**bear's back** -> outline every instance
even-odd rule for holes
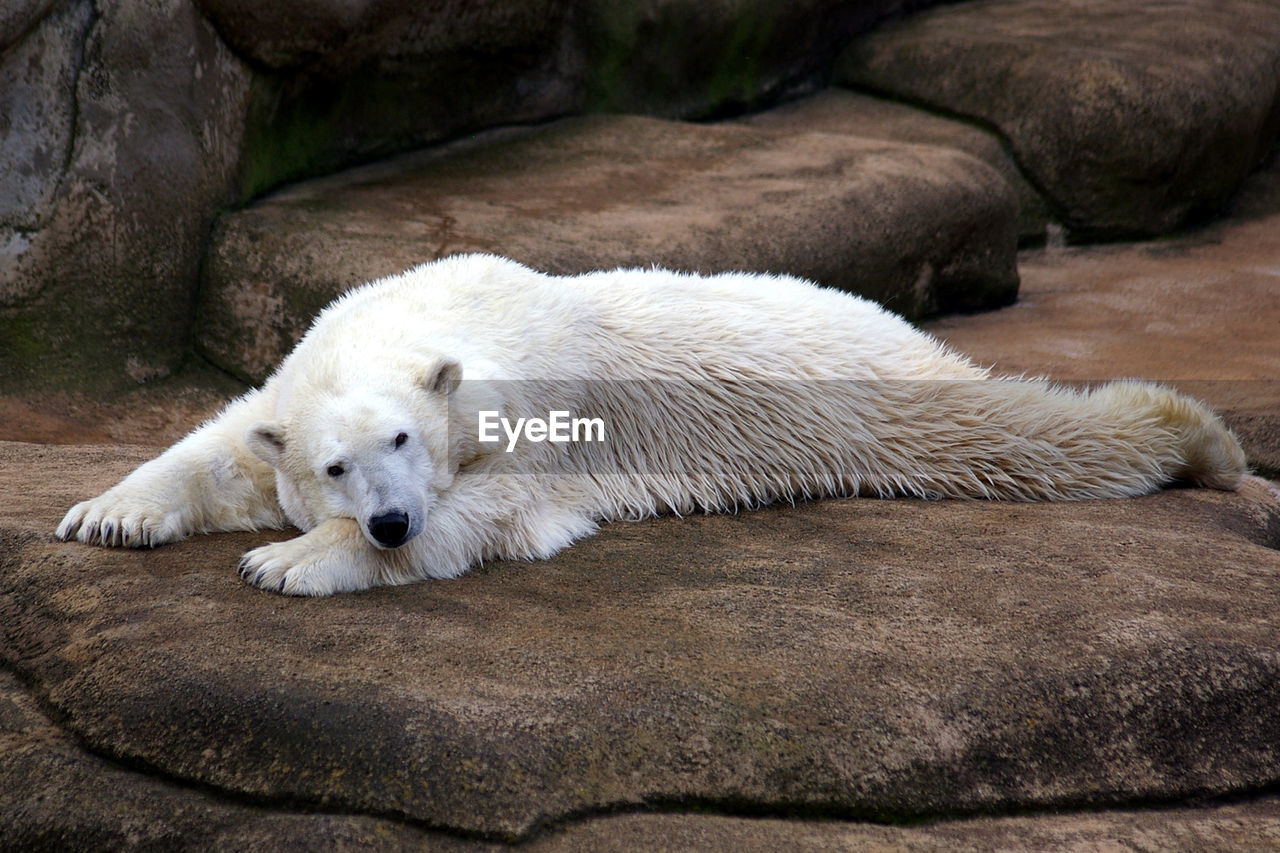
[[[505,378],[602,379],[727,378],[862,379],[905,378],[983,378],[987,373],[873,302],[792,277],[736,273],[706,276],[655,269],[618,269],[565,277],[547,275],[492,255],[460,255],[416,267],[400,275],[372,282],[345,295],[321,314],[299,348],[358,358],[362,352],[420,350],[451,355],[466,364],[482,360]]]

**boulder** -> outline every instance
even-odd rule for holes
[[[996,169],[1015,192],[1018,202],[1018,238],[1020,244],[1036,244],[1044,241],[1050,218],[1044,199],[1023,176],[1017,164],[1005,147],[1000,136],[973,124],[907,106],[901,103],[856,93],[839,88],[830,88],[781,106],[749,114],[735,120],[759,130],[840,134],[868,139],[936,146],[960,150],[981,160]]]
[[[834,65],[834,81],[981,123],[1001,133],[1030,180],[1044,193],[1053,214],[1081,239],[1160,234],[1218,209],[1275,143],[1280,125],[1280,8],[1267,0],[1184,0],[1156,4],[1125,0],[1084,0],[1067,4],[1040,0],[994,0],[942,6],[856,39]]]
[[[480,128],[587,111],[631,112],[675,118],[694,118],[742,110],[816,85],[832,60],[853,35],[896,13],[929,5],[928,0],[882,0],[852,4],[823,0],[784,3],[777,0],[649,0],[634,3],[495,0],[424,5],[407,0],[265,4],[234,0],[196,0],[230,46],[257,71],[241,180],[246,198],[281,182]]]
[[[705,272],[731,270],[787,272],[869,296],[908,316],[1005,304],[1015,296],[1016,199],[997,171],[959,150],[821,133],[761,131],[737,125],[702,125],[623,116],[570,119],[528,131],[503,131],[290,187],[219,220],[210,245],[200,303],[199,349],[212,363],[258,383],[292,347],[318,311],[341,292],[359,283],[450,254],[468,251],[497,252],[551,273],[573,273],[615,266],[660,266]]]
[[[464,835],[519,839],[573,815],[682,803],[728,810],[897,821],[952,815],[1167,801],[1263,788],[1280,776],[1273,735],[1280,724],[1280,641],[1272,624],[1280,601],[1280,494],[1256,478],[1237,493],[1177,489],[1139,499],[1060,504],[831,500],[729,515],[616,524],[547,562],[489,565],[462,578],[319,600],[283,598],[248,587],[234,573],[239,553],[271,535],[211,535],[150,551],[105,550],[53,541],[50,532],[67,505],[112,483],[152,450],[6,444],[0,515],[0,656],[81,745],[120,764],[244,801],[340,814],[391,815]]]
[[[732,114],[820,86],[834,57],[854,35],[871,29],[882,20],[933,5],[939,0],[864,0],[853,4],[839,0],[648,0],[620,3],[609,0],[595,0],[577,5],[586,75],[584,83],[589,109],[616,112],[637,112],[671,118],[702,118]]]
[[[203,245],[217,208],[226,200],[240,146],[250,78],[206,22],[183,0],[96,5],[82,0],[57,5],[0,55],[0,111],[8,125],[0,137],[0,332],[0,381],[7,385],[98,384],[111,388],[165,376],[189,347],[190,318]]]

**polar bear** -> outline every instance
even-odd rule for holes
[[[201,532],[298,527],[302,535],[247,552],[240,574],[256,586],[288,594],[317,595],[459,575],[481,560],[546,558],[597,529],[600,521],[758,506],[772,501],[847,495],[1067,500],[1141,495],[1178,479],[1218,489],[1235,489],[1245,474],[1245,458],[1233,434],[1202,404],[1151,384],[1123,381],[1084,392],[1033,380],[989,378],[988,372],[872,302],[792,277],[733,273],[703,277],[654,269],[604,271],[572,277],[549,276],[496,256],[463,254],[361,286],[330,305],[267,382],[99,497],[73,506],[56,531],[63,540],[137,547],[155,546]],[[597,434],[554,442],[557,412],[600,422]]]

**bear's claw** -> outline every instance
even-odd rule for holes
[[[113,547],[150,548],[183,538],[189,532],[184,529],[183,513],[123,497],[119,497],[109,492],[98,498],[76,504],[66,515],[54,533],[62,541],[74,540],[86,544]]]

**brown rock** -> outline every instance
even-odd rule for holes
[[[567,827],[563,832],[528,845],[529,850],[602,853],[639,850],[862,851],[869,853],[927,852],[954,853],[1043,850],[1177,850],[1185,853],[1273,849],[1280,844],[1280,798],[1270,797],[1250,802],[1178,808],[1158,808],[965,819],[900,826],[830,820],[805,821],[695,814],[632,814],[603,818]]]
[[[347,846],[376,847],[381,850],[419,850],[429,841],[433,850],[475,849],[475,845],[440,834],[430,834],[383,819],[361,816],[310,814],[283,809],[267,811],[248,803],[233,803],[216,795],[169,782],[91,754],[48,719],[33,696],[9,672],[0,672],[0,846],[7,850],[258,849],[303,851]]]
[[[1280,640],[1271,622],[1280,602],[1280,499],[1259,480],[1237,494],[1183,489],[1136,500],[1059,504],[834,500],[750,513],[615,525],[545,564],[489,566],[462,579],[321,600],[285,600],[244,586],[233,572],[237,556],[261,535],[210,536],[144,553],[53,543],[49,532],[71,500],[112,483],[145,453],[119,448],[61,451],[11,443],[0,521],[0,655],[30,683],[68,729],[96,751],[240,796],[355,813],[397,814],[438,827],[514,838],[568,814],[654,802],[698,802],[767,811],[799,809],[852,818],[898,819],[982,811],[1165,800],[1256,788],[1280,776],[1273,736],[1280,723]]]
[[[957,149],[984,161],[997,170],[1016,193],[1019,205],[1018,234],[1020,242],[1036,243],[1044,239],[1049,216],[1045,203],[1038,191],[1027,182],[999,136],[969,123],[947,118],[895,102],[837,89],[827,89],[817,94],[779,107],[745,116],[737,120],[757,129],[790,132],[832,133],[887,141],[929,145]]]
[[[0,671],[0,845],[7,849],[232,849],[308,850],[354,847],[388,850],[499,851],[512,847],[412,827],[394,819],[265,808],[167,781],[95,756],[84,749],[46,717],[32,695],[10,673]],[[851,821],[751,818],[691,813],[674,803],[667,813],[582,816],[519,847],[533,851],[592,851],[673,849],[804,850],[1018,850],[1110,845],[1185,850],[1259,849],[1280,845],[1280,797],[1263,797],[1256,800],[1194,807],[937,821],[923,826],[890,826]]]
[[[858,39],[835,65],[835,81],[990,124],[1006,137],[1015,157],[1048,199],[1054,214],[1081,237],[1163,233],[1221,206],[1275,142],[1280,125],[1280,7],[1266,0],[1182,0],[1157,4],[1095,0],[1066,4],[1039,0],[996,0],[939,7]]]
[[[706,126],[620,116],[568,120],[526,133],[504,133],[298,185],[222,219],[215,230],[202,291],[199,348],[215,364],[256,382],[265,377],[326,303],[357,283],[453,253],[490,250],[555,274],[650,264],[699,271],[784,271],[871,296],[907,315],[1006,303],[1016,291],[1014,201],[1006,184],[990,167],[958,151],[830,135],[762,133],[739,126]]]

